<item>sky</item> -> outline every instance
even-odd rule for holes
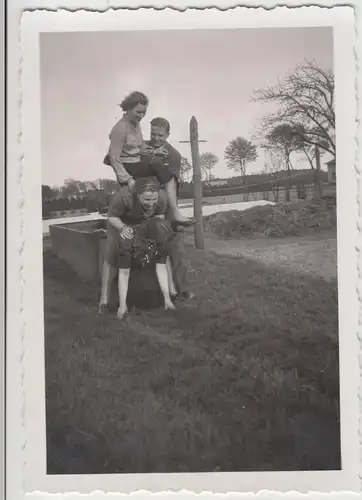
[[[170,142],[184,156],[190,159],[190,145],[178,143],[189,138],[189,121],[194,114],[199,123],[199,137],[208,142],[200,144],[200,152],[212,152],[220,159],[213,172],[214,177],[223,178],[238,175],[226,167],[224,152],[228,142],[239,136],[251,139],[263,116],[273,111],[274,105],[251,102],[253,91],[276,83],[306,59],[312,59],[324,68],[333,68],[332,27],[309,28],[261,28],[218,30],[143,31],[42,33],[40,41],[41,56],[42,182],[49,185],[62,185],[66,177],[88,182],[100,178],[115,178],[112,169],[103,164],[103,158],[108,148],[110,129],[122,115],[119,104],[128,93],[134,90],[142,91],[149,97],[150,103],[147,114],[141,123],[145,139],[149,138],[150,120],[156,116],[163,116],[171,122]],[[265,159],[263,151],[258,149],[259,159],[247,167],[249,173],[262,171]],[[308,168],[307,164],[299,161],[298,168]]]

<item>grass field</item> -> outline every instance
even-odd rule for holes
[[[335,229],[321,231],[317,234],[313,234],[305,236],[274,238],[262,238],[248,239],[244,238],[239,240],[218,238],[215,234],[205,233],[205,244],[208,249],[221,255],[240,256],[269,265],[280,267],[287,270],[302,273],[308,273],[315,276],[320,276],[327,280],[335,281],[337,278],[337,235]],[[193,240],[191,235],[187,235],[190,244]]]
[[[80,473],[302,470],[340,469],[337,292],[337,282],[300,274],[240,257],[219,256],[189,248],[192,287],[197,296],[195,300],[181,305],[175,313],[166,313],[161,310],[137,311],[121,324],[112,316],[104,318],[95,316],[99,286],[81,284],[72,271],[48,252],[44,252],[44,275],[48,474]]]

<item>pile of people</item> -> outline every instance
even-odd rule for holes
[[[168,141],[170,130],[170,124],[165,118],[157,117],[151,121],[150,141],[144,141],[140,123],[146,114],[149,100],[143,93],[135,91],[126,97],[121,104],[124,115],[113,128],[110,134],[110,146],[103,163],[112,167],[120,187],[110,204],[107,219],[107,249],[102,274],[101,294],[98,312],[102,315],[108,312],[108,304],[110,285],[118,272],[119,307],[117,313],[118,319],[127,317],[127,295],[131,266],[144,266],[155,263],[157,279],[163,296],[165,310],[174,309],[174,303],[176,299],[190,300],[194,295],[190,292],[187,276],[187,265],[182,247],[182,228],[194,224],[194,219],[183,216],[178,206],[177,198],[181,165],[181,155]]]

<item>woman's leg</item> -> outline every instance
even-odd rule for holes
[[[169,242],[173,235],[170,222],[168,221],[157,218],[153,218],[145,223],[145,228],[147,237],[154,240],[159,246],[159,252],[156,261],[156,273],[161,291],[163,295],[165,309],[174,309],[170,294],[175,295],[176,293],[169,256]]]
[[[167,270],[168,276],[169,292],[171,296],[176,296],[177,294],[177,292],[173,276],[171,261],[169,256],[167,256],[166,263]]]
[[[118,283],[119,303],[119,307],[117,311],[117,318],[121,319],[126,315],[128,311],[127,306],[127,298],[129,281],[130,273],[130,269],[120,268],[118,272]]]
[[[168,182],[164,184],[167,195],[168,201],[173,218],[175,222],[182,223],[192,223],[194,222],[192,218],[187,217],[182,214],[178,206],[177,199],[177,184],[176,180],[173,176]]]
[[[124,318],[128,311],[127,306],[127,298],[129,281],[131,264],[131,255],[133,240],[133,238],[128,239],[120,238],[119,244],[118,261],[118,285],[119,303],[119,307],[117,311],[117,317],[120,319]]]
[[[172,309],[176,309],[172,302],[170,295],[169,283],[168,272],[166,263],[156,263],[156,273],[158,280],[159,285],[164,299],[164,304],[165,310]]]
[[[162,160],[158,158],[152,160],[151,167],[153,170],[155,175],[159,181],[162,186],[163,184],[167,195],[169,205],[173,218],[176,222],[183,223],[193,223],[193,219],[183,216],[178,206],[177,198],[178,194],[178,184],[176,179],[174,175],[171,171],[169,167],[165,166]]]
[[[113,229],[108,227],[107,230],[107,234],[106,251],[104,256],[104,260],[102,268],[100,303],[99,301],[98,313],[102,315],[108,311],[108,306],[111,287],[112,283],[116,276],[118,269],[118,235],[115,235]]]
[[[99,305],[99,313],[102,314],[106,311],[108,306],[111,286],[115,278],[117,273],[117,267],[112,267],[110,263],[105,260],[103,264],[102,270],[101,287],[101,295]]]

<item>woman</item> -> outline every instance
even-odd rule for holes
[[[104,162],[109,165],[114,169],[118,181],[121,186],[128,185],[131,190],[134,189],[135,179],[140,177],[155,176],[166,191],[169,205],[174,221],[179,224],[185,225],[194,224],[194,219],[183,216],[177,204],[177,182],[174,175],[169,167],[164,164],[162,157],[155,154],[154,150],[148,146],[144,142],[140,125],[140,121],[144,118],[149,103],[148,99],[143,93],[135,91],[126,97],[120,105],[125,114],[113,128],[110,134],[110,143],[109,150],[105,158]]]
[[[149,263],[155,263],[158,282],[163,296],[165,309],[175,309],[170,296],[176,293],[168,258],[169,248],[169,243],[174,235],[169,221],[164,220],[164,215],[167,210],[167,201],[163,190],[160,190],[158,180],[150,178],[137,178],[133,194],[128,189],[119,191],[112,200],[108,213],[108,236],[110,243],[105,260],[106,265],[112,261],[116,260],[119,273],[118,278],[119,304],[117,315],[120,320],[127,314],[127,296],[131,265],[136,260],[136,264],[143,266]],[[101,314],[107,304],[101,297],[100,310]]]

